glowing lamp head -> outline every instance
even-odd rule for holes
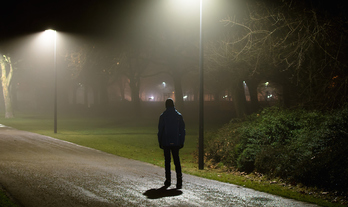
[[[40,38],[41,40],[41,42],[46,43],[54,41],[56,38],[56,31],[51,29],[47,30],[45,30],[42,34]]]

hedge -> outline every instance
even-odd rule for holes
[[[345,191],[347,191],[348,187],[348,107],[346,106],[338,110],[328,112],[310,111],[302,109],[296,109],[292,110],[276,107],[266,108],[258,114],[254,114],[243,120],[239,119],[234,119],[216,132],[207,136],[206,151],[206,158],[215,163],[222,163],[227,166],[249,173],[255,171],[265,174],[271,177],[279,177],[294,182],[299,182],[309,186],[314,186]]]

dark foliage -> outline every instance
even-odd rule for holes
[[[348,188],[348,157],[345,155],[348,150],[348,105],[341,109],[327,113],[315,111],[308,111],[300,109],[292,110],[281,109],[277,107],[268,108],[263,110],[260,114],[255,114],[250,116],[245,120],[234,120],[225,126],[207,140],[207,158],[216,163],[223,163],[227,166],[236,168],[241,171],[249,172],[256,171],[267,175],[271,177],[279,177],[294,182],[299,182],[309,186],[314,186],[344,191]]]

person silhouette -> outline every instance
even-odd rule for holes
[[[165,188],[171,186],[171,155],[172,153],[177,179],[177,183],[176,188],[181,190],[182,186],[182,172],[179,154],[179,150],[184,147],[185,137],[185,124],[182,115],[175,109],[174,105],[174,101],[170,98],[168,98],[165,103],[166,110],[160,115],[158,127],[158,140],[160,148],[164,150],[165,166],[165,177],[166,179],[164,183]]]

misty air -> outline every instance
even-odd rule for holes
[[[220,0],[106,0],[96,1],[68,0],[56,1],[10,1],[2,4],[0,38],[1,89],[0,94],[0,207],[41,206],[49,207],[72,206],[273,206],[348,206],[348,108],[347,101],[348,75],[347,70],[348,34],[347,7],[343,1],[311,0]]]

